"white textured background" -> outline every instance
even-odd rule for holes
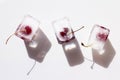
[[[120,35],[119,37],[120,31],[119,32],[120,22],[120,1],[118,0],[0,0],[0,80],[119,80],[120,78],[119,73],[120,75]],[[64,17],[65,16],[66,16],[70,18],[71,24],[73,29],[75,29],[81,27],[82,25],[87,26],[82,30],[76,33],[75,34],[77,39],[79,43],[82,41],[87,41],[90,30],[94,24],[97,24],[105,26],[110,29],[110,33],[109,38],[116,52],[116,54],[113,60],[110,65],[107,69],[100,66],[96,64],[93,70],[89,69],[92,63],[86,60],[81,64],[77,66],[73,67],[70,67],[67,61],[61,45],[58,44],[52,28],[51,22],[56,19]],[[37,64],[31,74],[28,77],[26,74],[32,66],[34,62],[34,60],[30,59],[27,54],[26,49],[22,40],[17,37],[15,37],[11,38],[8,44],[9,45],[5,45],[5,41],[9,35],[13,33],[16,29],[20,22],[26,14],[29,14],[34,17],[38,19],[41,23],[41,28],[46,35],[47,35],[50,40],[52,44],[52,46],[50,50],[47,54],[43,62],[41,63],[37,63]],[[88,58],[92,59],[91,55],[91,50],[80,46],[82,50],[84,56],[88,57]]]

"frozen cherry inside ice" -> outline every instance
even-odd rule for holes
[[[15,32],[7,38],[6,43],[7,45],[8,40],[14,35],[15,35],[20,38],[27,41],[32,41],[33,37],[34,38],[39,26],[39,24],[40,24],[38,20],[29,15],[26,15],[19,25]]]
[[[92,30],[91,34],[90,35],[89,41],[87,45],[85,45],[82,43],[80,44],[86,47],[91,47],[92,45],[92,48],[98,49],[102,49],[103,48],[106,41],[108,37],[110,30],[104,27],[99,25],[95,25]],[[93,44],[94,44],[94,45],[93,46]]]
[[[105,41],[104,42],[106,41],[109,34],[109,29],[106,28],[102,26],[100,26],[100,30],[99,31],[96,35],[96,38],[101,41]]]
[[[84,26],[81,28],[74,31],[73,30],[71,27],[71,25],[68,18],[66,17],[53,21],[53,23],[52,23],[54,28],[56,37],[58,41],[58,43],[62,44],[63,43],[68,42],[75,38],[74,33],[75,32],[76,32],[83,28]]]
[[[32,31],[31,27],[27,25],[27,26],[24,27],[23,31],[21,31],[22,33],[26,35],[30,35],[32,32]]]
[[[108,35],[104,33],[98,33],[97,35],[97,39],[101,40],[102,41],[106,41]]]
[[[64,28],[64,32],[68,33],[67,32],[70,30],[68,28]]]
[[[63,31],[60,32],[60,34],[62,37],[66,37],[69,30],[68,28],[64,28]]]
[[[60,34],[62,37],[66,36],[66,33],[64,32],[60,32]]]

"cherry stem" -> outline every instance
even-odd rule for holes
[[[91,66],[91,69],[93,69],[95,63],[94,60]]]
[[[85,57],[84,56],[85,59],[91,62],[92,62],[91,69],[93,69],[95,62],[92,60]]]
[[[82,42],[81,41],[81,45],[85,47],[91,47],[93,44],[86,45]]]
[[[84,56],[85,59],[91,62],[94,62],[92,60],[85,57]]]
[[[85,27],[83,25],[81,28],[74,31],[72,32],[76,32],[82,29],[83,28]]]
[[[14,33],[8,37],[5,43],[7,44],[9,40],[11,37],[19,32],[25,31],[27,30],[23,29],[19,31]]]
[[[28,76],[34,68],[36,64],[36,61],[35,61],[32,67],[27,74]]]
[[[11,37],[17,33],[15,32],[14,34],[10,35],[7,39],[5,43],[6,43],[6,46],[8,42]]]
[[[83,25],[82,27],[74,31],[67,34],[67,35],[71,35],[69,34],[74,33],[82,29],[83,28],[85,27]]]

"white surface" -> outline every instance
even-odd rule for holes
[[[119,80],[120,68],[120,39],[119,35],[120,33],[119,29],[120,25],[120,1],[118,0],[0,0],[0,53],[0,80]],[[88,37],[90,30],[94,24],[97,24],[105,26],[110,29],[110,33],[109,38],[116,52],[116,54],[112,62],[108,68],[103,68],[103,67],[96,64],[93,70],[89,69],[92,63],[86,60],[81,64],[77,66],[73,67],[70,67],[63,52],[62,46],[58,44],[55,36],[53,30],[51,23],[53,20],[64,17],[65,16],[66,16],[70,18],[71,24],[74,30],[82,26],[82,25],[86,26],[84,29],[76,33],[75,34],[76,37],[80,44],[81,41],[86,42],[88,39]],[[32,66],[34,62],[34,60],[30,59],[27,54],[26,49],[22,40],[16,37],[11,38],[7,45],[5,45],[5,41],[9,35],[13,33],[14,32],[21,21],[26,14],[29,14],[34,17],[41,21],[41,28],[48,37],[50,40],[52,44],[52,46],[50,50],[42,63],[37,63],[37,64],[31,74],[28,77],[26,74]],[[91,55],[91,49],[80,46],[82,50],[84,56],[88,57],[88,58],[92,59]]]

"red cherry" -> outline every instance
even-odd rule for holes
[[[64,32],[68,33],[67,32],[70,30],[68,28],[64,28]]]
[[[67,36],[67,34],[69,29],[67,28],[63,28],[63,31],[60,32],[60,35],[63,37]]]
[[[66,33],[64,32],[60,32],[60,34],[62,37],[66,36]]]
[[[103,33],[98,33],[97,38],[98,36],[98,39],[105,41],[106,40],[108,35]]]
[[[21,32],[26,35],[27,35],[31,34],[32,30],[30,26],[25,26],[24,29],[25,30]]]
[[[19,37],[24,40],[26,39],[23,37]]]

